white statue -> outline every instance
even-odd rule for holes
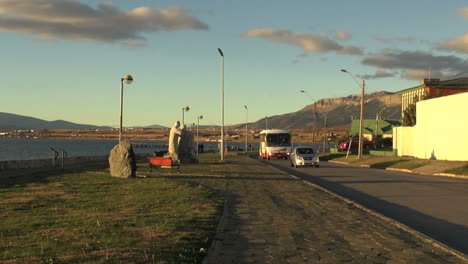
[[[182,132],[179,121],[177,121],[171,129],[170,131],[169,140],[169,144],[168,151],[169,155],[174,161],[178,160],[178,150],[180,139]]]

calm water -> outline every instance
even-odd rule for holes
[[[12,139],[8,138],[4,139],[0,139],[0,160],[21,160],[40,159],[53,158],[55,154],[51,147],[60,153],[63,148],[69,157],[86,156],[97,156],[108,155],[113,147],[118,144],[118,140],[90,140],[68,139]],[[167,150],[167,141],[148,141],[136,140],[132,141],[135,153],[151,153],[155,151],[160,151]],[[227,150],[243,150],[245,147],[245,142],[226,142]],[[217,151],[217,142],[199,142],[204,144],[204,151],[208,152],[213,151]],[[258,149],[258,142],[251,142],[249,143],[254,149]],[[321,145],[316,144],[315,148],[321,151]],[[306,145],[310,146],[310,144],[299,144]]]
[[[54,157],[54,151],[50,149],[53,148],[57,151],[65,150],[69,157],[84,156],[97,156],[108,155],[113,147],[118,144],[118,140],[94,140],[48,139],[11,139],[0,139],[0,160],[19,160],[42,159]],[[144,144],[145,147],[134,148],[135,153],[152,153],[153,151],[162,150],[165,142],[151,141],[133,141],[131,142]]]
[[[108,155],[113,147],[118,144],[118,140],[90,140],[68,139],[13,139],[9,138],[3,139],[0,138],[0,160],[21,160],[40,159],[53,158],[55,153],[51,148],[59,152],[64,149],[69,157],[86,156],[97,156]],[[148,141],[136,140],[132,141],[135,153],[150,153],[157,151],[167,150],[167,141]],[[217,151],[217,146],[216,142],[199,142],[204,144],[204,151]],[[244,148],[245,143],[227,142],[229,146]],[[254,148],[258,148],[258,143],[251,143]]]

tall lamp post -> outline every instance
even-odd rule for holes
[[[222,60],[221,71],[221,85],[222,89],[221,96],[221,113],[222,111],[221,120],[221,144],[220,149],[221,161],[225,160],[224,159],[224,55],[221,49],[219,48],[218,47],[218,51],[220,55]]]
[[[188,112],[190,110],[189,106],[186,106],[182,108],[182,125],[186,124],[184,122],[184,112]]]
[[[246,117],[245,132],[245,151],[247,151],[248,141],[248,130],[247,132],[248,128],[248,108],[245,104],[244,106],[246,110]]]
[[[122,123],[123,117],[122,119],[123,113],[123,83],[130,84],[133,82],[133,78],[131,75],[127,75],[122,78],[121,77],[120,94],[120,118],[119,137],[119,143],[121,142],[122,138]]]
[[[364,107],[364,102],[365,86],[365,82],[366,81],[362,80],[362,87],[353,75],[348,71],[344,69],[341,69],[342,72],[347,73],[348,73],[361,88],[361,100],[360,117],[359,136],[358,158],[358,159],[362,159],[363,145],[363,125]]]
[[[380,111],[376,113],[376,124],[375,139],[375,143],[377,143],[378,132],[379,126],[379,122],[381,113],[387,108],[385,107],[383,107]],[[375,144],[375,147],[377,147],[377,144]]]
[[[303,90],[300,91],[305,94],[310,98],[314,105],[313,123],[312,140],[313,141],[312,144],[313,148],[315,148],[315,129],[316,115],[317,109],[316,104],[316,100],[313,99],[310,95],[310,94]],[[323,141],[323,147],[322,149],[324,153],[326,148],[326,143],[327,125],[327,115],[321,111],[319,110],[318,110],[322,115],[324,117],[324,121],[325,129]]]
[[[197,157],[199,153],[199,127],[200,119],[203,119],[203,116],[201,115],[200,114],[197,118],[197,129],[196,133],[197,137]]]

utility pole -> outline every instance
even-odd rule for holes
[[[316,121],[317,109],[316,102],[314,102],[314,110],[313,117],[312,134],[312,148],[315,149],[315,127]]]
[[[360,119],[359,136],[359,142],[358,155],[358,159],[362,159],[363,151],[363,130],[364,112],[364,103],[365,85],[365,80],[362,81],[361,98]]]

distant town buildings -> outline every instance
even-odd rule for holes
[[[423,84],[413,87],[397,92],[397,94],[401,94],[402,98],[402,116],[407,107],[415,103],[415,99],[419,102],[423,96],[427,93],[431,98],[435,98],[445,96],[461,93],[468,92],[468,78],[458,78],[454,79],[441,81],[440,79],[424,79],[420,82]]]

